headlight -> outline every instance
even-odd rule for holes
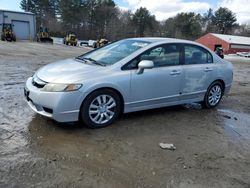
[[[80,89],[80,87],[83,85],[79,84],[59,84],[49,83],[45,85],[42,90],[44,91],[51,92],[57,92],[70,91],[74,91]]]

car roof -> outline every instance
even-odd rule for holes
[[[212,50],[205,46],[201,44],[194,41],[187,40],[181,39],[171,38],[155,37],[143,37],[139,38],[129,38],[124,40],[135,40],[144,42],[148,42],[152,44],[150,45],[158,45],[158,44],[160,45],[166,43],[180,43],[191,44],[202,47],[211,52],[213,52]]]
[[[170,43],[172,42],[177,43],[175,42],[186,43],[197,44],[197,43],[192,41],[181,39],[171,38],[155,37],[143,37],[139,38],[128,38],[131,40],[136,40],[144,42],[157,43],[163,42]]]

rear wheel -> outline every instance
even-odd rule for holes
[[[104,89],[102,90],[98,90],[92,93],[86,98],[81,107],[80,116],[80,118],[88,128],[99,128],[107,126],[113,123],[114,121],[119,115],[121,111],[121,103],[120,98],[118,94],[112,90],[108,89]]]
[[[217,106],[220,102],[223,95],[223,87],[221,83],[219,82],[215,82],[211,84],[206,93],[203,103],[206,108],[212,108]]]

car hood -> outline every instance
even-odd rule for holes
[[[67,59],[65,60],[64,60],[49,64],[41,68],[36,72],[36,76],[40,79],[46,82],[59,83],[82,83],[82,81],[90,77],[95,78],[93,77],[98,76],[101,71],[102,70],[106,68],[96,65],[87,64],[83,62],[72,59]]]

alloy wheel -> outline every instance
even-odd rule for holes
[[[111,120],[114,116],[115,114],[116,102],[114,98],[112,96],[103,94],[96,97],[91,103],[89,107],[89,116],[92,121],[97,124],[104,124]]]
[[[220,86],[218,85],[214,85],[210,90],[208,95],[208,99],[209,105],[213,106],[217,105],[220,101],[222,94],[222,90]]]

